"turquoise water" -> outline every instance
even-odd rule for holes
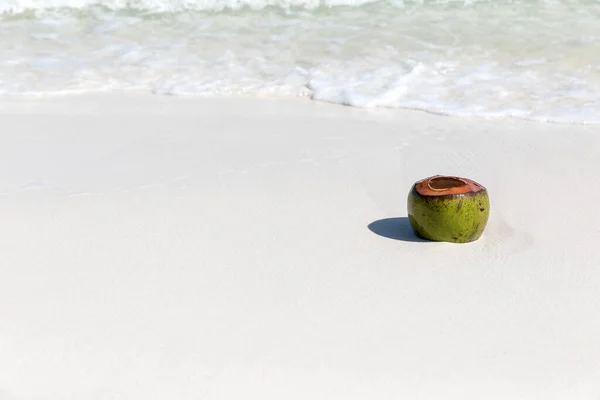
[[[63,0],[43,1],[0,0],[0,96],[30,96],[107,91],[152,93],[162,95],[281,97],[305,96],[315,100],[360,107],[408,108],[449,115],[509,116],[555,122],[600,124],[600,2],[587,0],[571,1],[348,1],[340,0],[320,1],[196,0],[178,1],[156,0],[122,1]]]

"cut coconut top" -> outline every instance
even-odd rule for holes
[[[485,189],[484,187],[476,182],[466,178],[436,175],[422,180],[416,183],[415,186],[417,192],[423,196],[436,196],[451,195],[471,193],[475,193]]]

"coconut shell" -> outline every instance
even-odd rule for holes
[[[474,241],[480,238],[487,224],[490,208],[488,193],[485,187],[476,182],[466,178],[436,175],[417,182],[412,186],[408,198],[408,217],[411,225],[416,235],[427,240],[460,243],[465,243]]]

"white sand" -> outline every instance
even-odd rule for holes
[[[15,400],[359,399],[564,400],[600,398],[600,136],[598,127],[555,125],[512,120],[458,119],[415,112],[367,111],[306,101],[178,99],[159,97],[99,96],[1,102],[0,111],[0,398]],[[475,243],[462,245],[416,241],[406,221],[406,196],[413,181],[438,173],[467,176],[488,187],[493,209],[484,237]]]

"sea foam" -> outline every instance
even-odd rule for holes
[[[288,97],[299,96],[358,107],[408,108],[449,115],[509,116],[567,123],[600,123],[600,33],[597,22],[600,17],[600,3],[586,0],[540,1],[481,1],[253,0],[45,0],[0,0],[0,34],[3,50],[0,54],[0,95],[21,96],[109,91],[144,92],[167,95]]]

